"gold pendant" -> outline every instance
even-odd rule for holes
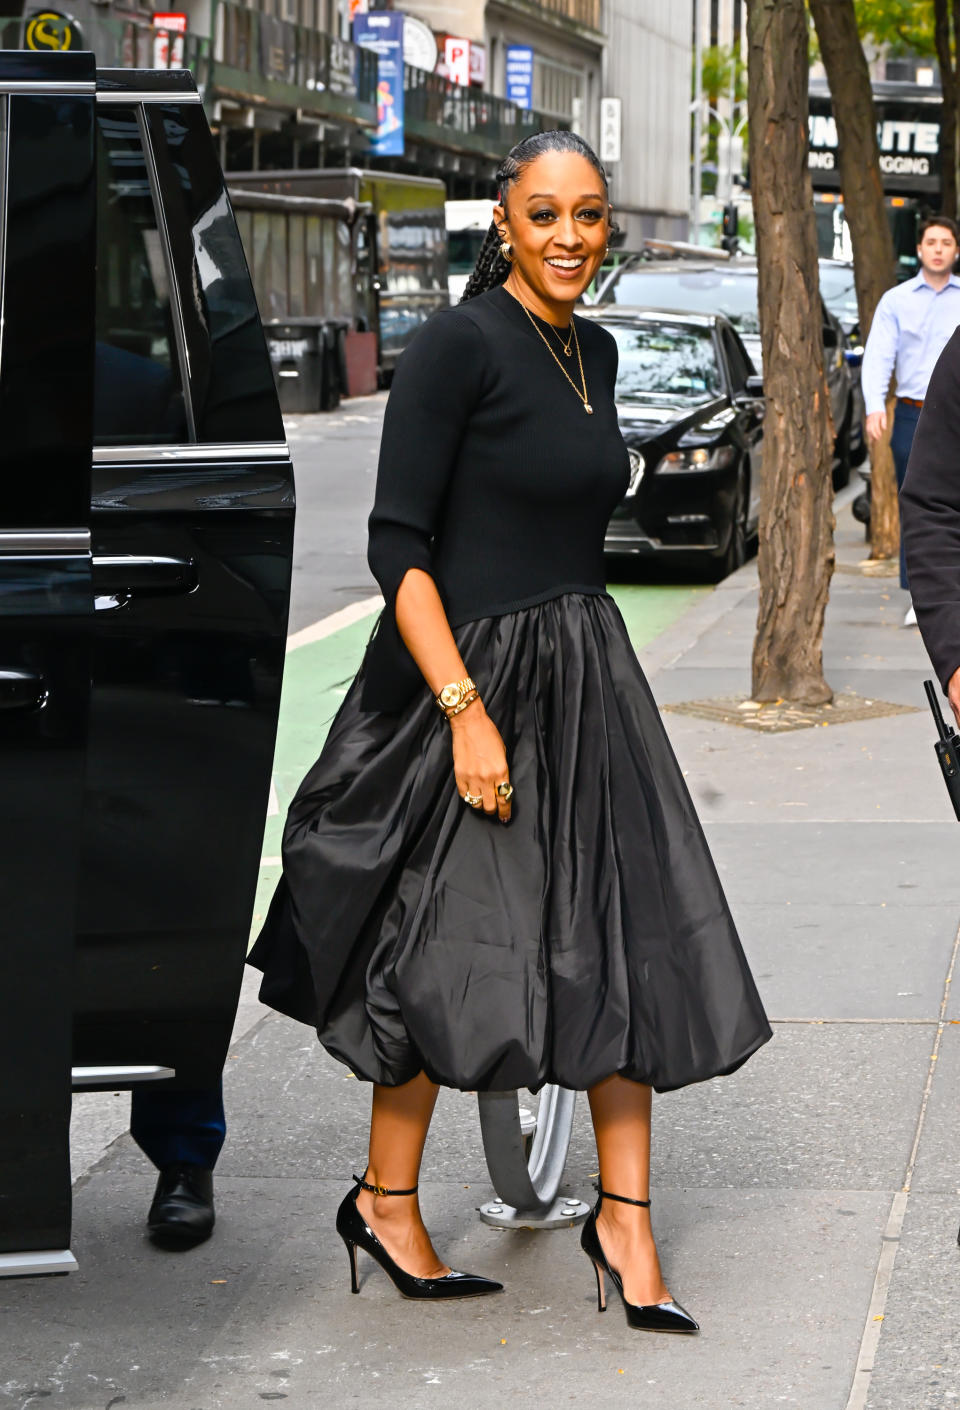
[[[584,402],[584,408],[587,414],[593,414],[593,408],[588,402]]]
[[[568,357],[572,357],[572,348],[569,346],[565,346],[564,349],[565,355]]]

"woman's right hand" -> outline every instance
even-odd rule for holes
[[[498,813],[501,823],[509,822],[511,815],[511,800],[500,797],[497,792],[497,786],[510,780],[505,747],[501,735],[478,698],[464,710],[450,718],[455,779],[461,797],[468,793],[483,798],[483,810],[489,814]]]

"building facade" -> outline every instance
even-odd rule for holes
[[[612,177],[612,192],[628,246],[647,234],[682,234],[689,169],[690,4],[667,5],[661,0],[410,0],[381,6],[417,20],[421,43],[402,66],[403,141],[392,155],[371,155],[371,142],[377,131],[378,55],[352,42],[351,13],[368,9],[361,0],[183,0],[175,12],[157,10],[150,0],[54,0],[64,8],[52,12],[36,0],[0,0],[0,41],[9,47],[92,48],[101,67],[191,67],[197,79],[226,170],[261,170],[360,165],[444,178],[451,198],[489,197],[498,162],[518,140],[536,131],[558,127],[576,130],[596,147],[601,145],[601,112],[606,118],[606,150],[601,152]],[[469,69],[452,71],[453,55],[469,47]],[[420,66],[434,43],[439,57],[432,70]],[[602,99],[620,99],[617,119]]]
[[[666,5],[660,0],[607,0],[609,15],[603,94],[621,99],[621,136],[619,161],[607,163],[612,177],[611,192],[618,222],[624,230],[623,248],[636,249],[645,237],[685,239],[688,229],[690,154],[691,13],[688,5]]]

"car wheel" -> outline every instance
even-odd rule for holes
[[[748,535],[747,530],[747,520],[749,507],[748,476],[745,466],[741,465],[738,471],[732,509],[730,530],[727,545],[723,554],[711,560],[709,568],[709,581],[720,582],[745,563],[747,556]]]

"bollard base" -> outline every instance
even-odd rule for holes
[[[0,1277],[33,1276],[57,1274],[65,1274],[78,1271],[78,1263],[69,1249],[64,1250],[45,1250],[34,1252],[19,1252],[0,1254]]]
[[[486,1202],[479,1209],[481,1220],[492,1227],[514,1229],[527,1228],[536,1230],[567,1228],[584,1222],[590,1212],[590,1206],[575,1197],[558,1197],[540,1212],[523,1213],[497,1199]]]

